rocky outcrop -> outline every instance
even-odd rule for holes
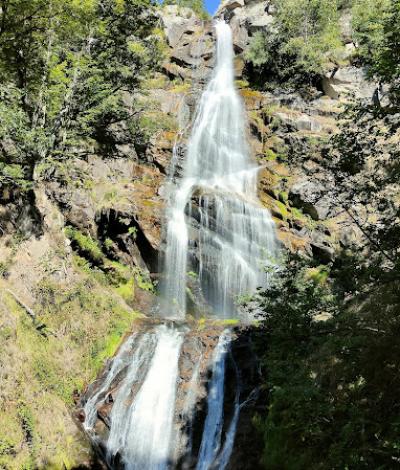
[[[333,99],[337,99],[348,96],[354,96],[357,98],[372,99],[377,85],[366,80],[365,70],[350,65],[342,68],[335,69],[324,76],[322,80],[322,87],[325,94]]]
[[[49,197],[58,204],[64,215],[66,225],[72,226],[96,239],[101,232],[104,241],[107,237],[115,242],[119,241],[113,238],[121,229],[121,225],[125,227],[128,238],[130,228],[136,232],[136,255],[129,259],[127,245],[120,242],[116,244],[116,256],[127,264],[134,263],[143,267],[147,265],[144,259],[149,259],[148,252],[152,250],[157,251],[160,241],[160,221],[163,204],[158,192],[164,178],[156,167],[142,164],[135,159],[123,158],[106,158],[95,155],[91,155],[85,159],[76,159],[69,163],[67,168],[60,166],[47,168],[37,175],[37,181],[40,181]],[[147,268],[151,269],[157,264],[152,261]],[[139,252],[144,253],[138,260]]]
[[[326,220],[331,215],[334,208],[334,203],[327,194],[327,186],[319,182],[307,179],[304,179],[299,181],[291,187],[289,194],[289,200],[292,202],[293,206],[303,210],[304,213],[309,215],[314,220]]]
[[[150,311],[151,295],[147,292],[142,305],[139,292],[133,299],[134,285],[125,284],[127,301],[120,297],[120,286],[103,284],[107,275],[115,272],[115,263],[155,274],[159,268],[157,260],[164,247],[161,242],[167,178],[179,175],[182,169],[181,163],[197,98],[212,70],[214,40],[211,22],[203,22],[188,9],[169,6],[161,11],[160,16],[168,44],[166,58],[159,73],[143,84],[140,100],[142,136],[134,138],[126,125],[120,122],[98,132],[95,144],[73,158],[63,161],[46,160],[36,169],[33,187],[26,192],[2,190],[0,197],[0,274],[2,322],[0,330],[4,353],[0,366],[6,368],[10,362],[21,366],[22,375],[36,385],[30,400],[39,408],[35,400],[43,393],[56,410],[38,423],[42,437],[47,433],[48,420],[60,422],[68,431],[61,434],[63,440],[83,448],[81,462],[85,464],[91,459],[87,443],[79,436],[59,395],[65,393],[63,380],[53,384],[54,374],[66,370],[51,362],[42,368],[46,351],[52,351],[56,360],[72,366],[66,372],[82,371],[77,384],[89,379],[86,368],[79,361],[84,354],[89,362],[104,336],[110,333],[106,325],[115,325],[116,337],[134,314],[128,304]],[[221,5],[218,15],[230,22],[234,35],[237,83],[247,110],[251,151],[259,165],[259,196],[262,203],[271,210],[282,245],[293,251],[305,253],[324,264],[333,263],[338,247],[359,247],[361,234],[359,230],[328,196],[330,178],[323,165],[323,147],[337,128],[337,119],[343,105],[351,94],[371,100],[374,89],[365,79],[364,71],[349,63],[329,72],[321,79],[321,89],[306,97],[297,92],[278,89],[268,92],[254,91],[243,76],[244,52],[253,33],[273,29],[274,7],[270,1],[229,0]],[[200,337],[204,354],[197,404],[199,430],[204,420],[206,388],[209,380],[207,359],[223,326],[189,332],[180,362],[181,369],[178,410],[194,364],[199,358],[194,337]],[[34,338],[17,308],[4,292],[11,287],[24,301],[45,315],[58,338],[51,336],[45,345],[38,343],[20,345],[21,329],[32,343]],[[258,468],[258,449],[251,421],[255,411],[255,407],[242,410],[232,468]],[[107,257],[107,266],[87,272],[88,266],[77,266],[73,255],[76,248],[64,233],[65,226],[70,226],[96,243]],[[249,348],[247,334],[241,331],[232,346],[233,356],[243,372],[243,401],[257,388],[257,374]],[[102,403],[98,410],[97,431],[105,439],[112,400]],[[348,16],[342,16],[342,34],[349,56],[354,48]],[[231,391],[236,378],[232,362],[228,373]],[[132,108],[133,96],[125,96],[127,108]],[[11,142],[4,142],[8,152],[13,153]],[[64,338],[74,347],[62,347]],[[57,316],[49,306],[57,305]],[[22,376],[17,375],[14,381],[20,383]],[[173,156],[175,165],[172,169],[170,163]],[[6,398],[15,392],[7,390]],[[52,386],[57,391],[49,395]]]
[[[179,7],[176,5],[171,5],[163,8],[162,12],[160,16],[170,49],[168,61],[164,65],[164,70],[167,74],[184,80],[194,78],[203,80],[207,78],[211,64],[208,63],[213,55],[213,48],[212,31],[210,22],[203,21],[195,15],[191,9]]]
[[[35,196],[35,192],[31,190],[27,190],[16,188],[0,187],[0,237],[9,234],[19,233],[21,238],[28,238],[32,236],[39,236],[43,233],[42,222],[42,217],[36,206]]]

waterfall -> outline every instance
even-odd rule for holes
[[[165,274],[162,289],[164,319],[184,320],[187,313],[188,272],[194,274],[210,315],[219,319],[242,318],[237,297],[252,293],[267,282],[265,267],[277,252],[274,226],[269,212],[262,207],[257,198],[257,165],[251,160],[246,141],[246,126],[241,99],[235,89],[234,80],[232,34],[229,25],[219,20],[216,24],[217,42],[216,63],[212,77],[201,97],[192,127],[181,175],[172,174],[167,190],[169,194],[166,237]],[[120,349],[104,377],[102,385],[88,398],[84,406],[85,416],[84,427],[106,457],[109,469],[140,470],[168,470],[176,468],[216,469],[223,470],[227,467],[232,452],[241,408],[239,374],[230,351],[233,333],[226,329],[216,338],[214,326],[206,341],[200,335],[196,354],[181,353],[189,328],[180,322],[152,326],[145,333],[132,335]],[[199,425],[196,414],[207,382],[206,416],[200,442],[194,438],[193,425]],[[226,402],[226,377],[232,362],[236,373],[236,391],[233,403]],[[173,174],[180,166],[180,156],[175,148],[171,165]],[[231,415],[230,422],[226,421],[224,414]],[[210,343],[214,350],[210,355]]]
[[[125,342],[120,349],[118,353],[114,358],[111,364],[110,369],[106,377],[98,391],[94,395],[89,398],[84,407],[85,417],[84,426],[85,430],[89,431],[93,428],[97,415],[97,410],[96,406],[108,391],[115,378],[118,374],[128,363],[128,359],[125,354],[132,348],[134,336],[130,336]]]
[[[175,397],[178,378],[178,361],[183,338],[181,334],[172,328],[162,325],[156,328],[155,333],[145,335],[133,358],[124,383],[117,394],[111,414],[111,425],[107,448],[110,462],[120,451],[125,470],[163,470],[167,468],[172,451],[172,433],[175,403]],[[139,381],[139,375],[142,365],[148,361],[147,373],[140,388],[129,404],[133,386]]]
[[[110,430],[107,442],[107,461],[111,464],[118,453],[123,453],[126,446],[129,429],[130,418],[132,409],[128,405],[133,401],[132,392],[135,384],[140,383],[146,371],[146,367],[150,361],[155,349],[156,339],[155,334],[149,334],[145,333],[140,339],[131,359],[129,368],[123,381],[121,386],[114,397],[114,402],[110,416]]]
[[[225,441],[222,449],[216,460],[215,468],[219,470],[225,470],[225,469],[229,462],[233,449],[240,412],[241,407],[240,400],[240,392],[241,390],[239,378],[239,371],[237,366],[232,356],[232,361],[234,365],[236,378],[236,388],[233,415],[227,431],[225,437]]]
[[[246,141],[246,129],[243,106],[234,84],[233,50],[231,28],[224,22],[219,20],[216,24],[217,42],[216,66],[211,80],[201,97],[189,140],[183,175],[172,193],[167,213],[167,245],[165,257],[165,280],[163,288],[165,303],[169,309],[167,315],[173,318],[184,318],[186,312],[187,280],[188,271],[196,272],[205,298],[214,315],[220,318],[236,318],[239,314],[236,304],[237,298],[244,294],[252,293],[266,282],[265,266],[276,253],[274,225],[269,212],[262,208],[257,198],[257,175],[259,167],[251,161]],[[189,217],[195,213],[198,217]]]
[[[231,337],[229,331],[223,333],[219,339],[217,346],[214,352],[212,375],[211,381],[208,393],[207,408],[207,415],[204,427],[203,433],[196,470],[208,470],[216,458],[221,444],[221,434],[223,422],[224,383],[225,375],[225,361],[228,348]]]

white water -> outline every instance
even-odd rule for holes
[[[125,470],[162,470],[167,468],[172,452],[172,435],[175,400],[178,372],[178,363],[183,336],[173,329],[163,325],[156,328],[155,334],[151,333],[145,334],[133,358],[130,369],[123,385],[117,394],[111,414],[111,427],[107,447],[110,463],[117,452],[121,452]],[[148,362],[146,369],[147,373],[140,388],[130,404],[132,389],[140,381],[140,372]]]
[[[131,411],[130,403],[133,399],[133,395],[132,390],[135,384],[139,383],[147,369],[147,366],[150,361],[155,349],[157,338],[155,334],[145,334],[140,339],[134,353],[128,370],[123,382],[114,399],[114,404],[110,416],[111,427],[107,443],[107,459],[110,464],[118,452],[124,453],[125,448],[127,444],[127,438],[129,431],[129,426]]]
[[[201,98],[189,141],[183,176],[172,195],[167,215],[167,244],[165,260],[165,274],[164,297],[169,308],[167,315],[174,318],[184,318],[186,311],[187,273],[193,270],[198,273],[204,295],[216,316],[220,318],[237,317],[235,302],[237,297],[254,291],[265,283],[264,268],[276,251],[274,228],[269,212],[262,208],[257,198],[257,166],[251,161],[246,141],[246,128],[242,103],[234,86],[233,49],[231,28],[224,22],[220,21],[216,23],[217,41],[217,58],[213,77]],[[186,214],[190,209],[192,197],[196,200],[200,216],[195,251],[196,267],[189,260],[189,247],[194,243],[190,236],[190,219]]]
[[[215,468],[219,470],[224,470],[228,464],[233,450],[235,439],[237,427],[238,424],[241,406],[239,401],[240,399],[240,394],[239,371],[235,362],[234,365],[236,372],[236,390],[235,395],[234,410],[232,418],[225,436],[225,441],[222,449],[216,460]]]
[[[93,427],[97,418],[97,410],[96,406],[105,396],[114,380],[118,374],[128,363],[129,358],[126,354],[132,347],[134,336],[131,336],[126,340],[113,360],[108,373],[104,381],[98,391],[94,395],[89,398],[84,407],[85,419],[84,426],[85,430],[90,431]]]
[[[223,423],[224,384],[225,380],[225,372],[226,356],[231,338],[229,331],[225,331],[220,337],[214,352],[213,363],[212,376],[208,392],[207,407],[207,416],[205,422],[196,470],[208,470],[211,466],[216,458],[221,444],[221,434]]]

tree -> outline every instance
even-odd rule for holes
[[[363,0],[355,5],[365,17],[358,28],[360,57],[369,68],[369,77],[379,79],[389,87],[391,101],[385,106],[359,101],[349,105],[341,117],[339,131],[325,148],[323,162],[336,183],[330,194],[337,206],[344,209],[363,234],[363,239],[356,248],[342,250],[331,265],[323,268],[315,266],[313,262],[289,257],[277,277],[259,297],[263,312],[259,344],[268,396],[266,415],[257,417],[256,422],[264,437],[265,447],[263,463],[266,469],[366,469],[371,468],[390,469],[398,467],[400,460],[399,432],[400,428],[400,352],[397,338],[400,331],[400,164],[399,130],[400,123],[398,85],[400,65],[399,48],[399,0],[392,0],[384,13],[372,18],[366,8],[368,2]],[[373,2],[376,7],[384,2]]]
[[[399,70],[400,54],[399,50],[400,46],[400,2],[397,0],[381,0],[377,1],[365,0],[357,0],[353,7],[353,22],[354,36],[358,43],[358,54],[363,64],[368,67],[369,76],[383,83],[390,84],[390,96],[393,104],[398,108],[400,100],[400,74]]]
[[[267,33],[258,32],[252,38],[248,49],[245,55],[246,59],[263,78],[270,77],[293,84],[306,83],[312,81],[316,76],[321,74],[334,63],[340,61],[341,43],[338,22],[338,9],[336,3],[326,0],[284,0],[276,3],[276,13],[273,26]]]
[[[292,470],[394,468],[400,457],[398,442],[400,387],[400,351],[397,336],[400,331],[399,309],[400,299],[398,284],[375,286],[368,297],[353,297],[351,301],[344,294],[343,271],[334,267],[328,270],[290,256],[267,290],[261,293],[261,302],[264,312],[261,328],[258,332],[258,351],[261,357],[268,397],[266,416],[257,416],[255,422],[264,437],[265,445],[263,463],[266,469]]]
[[[37,161],[46,157],[65,158],[76,153],[76,148],[88,146],[91,139],[98,138],[111,123],[129,120],[134,110],[124,105],[124,96],[137,90],[142,79],[158,65],[162,52],[162,35],[157,28],[158,19],[155,14],[152,0],[1,0],[0,5],[0,85],[7,107],[0,108],[0,117],[3,123],[1,131],[10,144],[2,147],[0,158],[5,164],[16,163],[22,165],[27,178],[32,179],[33,171]],[[18,138],[23,133],[27,139]]]

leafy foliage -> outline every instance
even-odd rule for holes
[[[372,284],[399,280],[399,231],[400,209],[398,197],[400,185],[399,149],[397,132],[400,122],[399,116],[392,113],[392,108],[384,109],[358,103],[348,108],[341,123],[341,132],[332,139],[333,148],[328,152],[329,157],[325,161],[325,166],[335,179],[335,186],[330,195],[339,206],[343,207],[352,220],[360,229],[364,237],[364,243],[355,248],[342,267],[349,271],[348,290],[354,292],[361,289],[368,290]],[[355,280],[362,280],[360,286]]]
[[[328,0],[283,0],[276,3],[276,13],[272,31],[255,33],[245,54],[246,59],[255,72],[261,76],[263,81],[269,77],[273,77],[277,80],[293,84],[297,82],[304,83],[310,82],[315,76],[324,72],[327,67],[340,60],[341,44],[338,22],[338,8],[336,3]]]
[[[400,55],[399,51],[400,47],[400,2],[397,0],[381,0],[377,1],[363,0],[357,0],[353,7],[353,25],[355,37],[359,43],[358,53],[362,62],[368,66],[370,76],[390,85],[390,95],[393,103],[399,106],[400,100],[400,73],[399,69]]]
[[[389,85],[391,101],[386,105],[357,102],[348,107],[342,116],[339,131],[324,150],[324,164],[336,183],[331,195],[338,207],[342,207],[363,233],[363,243],[341,252],[331,266],[322,270],[300,259],[289,258],[278,277],[266,291],[261,294],[263,311],[262,332],[259,343],[269,396],[267,417],[257,417],[256,422],[265,439],[264,466],[268,469],[366,469],[370,468],[391,469],[400,466],[399,345],[397,338],[400,328],[400,259],[399,230],[400,208],[399,134],[400,120],[397,88],[400,60],[396,46],[400,38],[398,23],[399,1],[391,0],[385,13],[369,20],[354,16],[364,30],[358,26],[361,56],[368,53],[363,59],[368,63],[371,77],[376,76]],[[367,2],[355,1],[353,6],[368,18]],[[385,2],[375,2],[374,7],[380,7]]]
[[[98,138],[108,126],[131,119],[133,112],[132,106],[126,106],[124,96],[137,90],[140,83],[157,65],[162,54],[162,36],[157,28],[157,20],[151,0],[32,0],[4,0],[1,4],[0,39],[0,136],[1,142],[0,161],[19,164],[24,168],[25,178],[31,179],[36,162],[45,157],[65,158],[85,150],[92,140]]]
[[[266,418],[256,417],[256,424],[264,435],[265,447],[263,462],[266,469],[285,469],[366,468],[394,468],[400,457],[398,433],[400,424],[399,395],[399,348],[396,339],[400,326],[397,313],[400,306],[398,283],[375,289],[371,297],[363,301],[355,299],[349,304],[344,295],[340,270],[334,269],[329,280],[310,275],[316,268],[301,260],[290,258],[271,287],[264,294],[264,319],[259,344],[269,395],[268,414]]]
[[[371,63],[374,59],[375,54],[382,44],[384,37],[384,28],[383,24],[384,20],[387,15],[391,0],[356,0],[353,5],[352,10],[352,25],[354,32],[354,36],[359,44],[358,53],[363,60]]]

